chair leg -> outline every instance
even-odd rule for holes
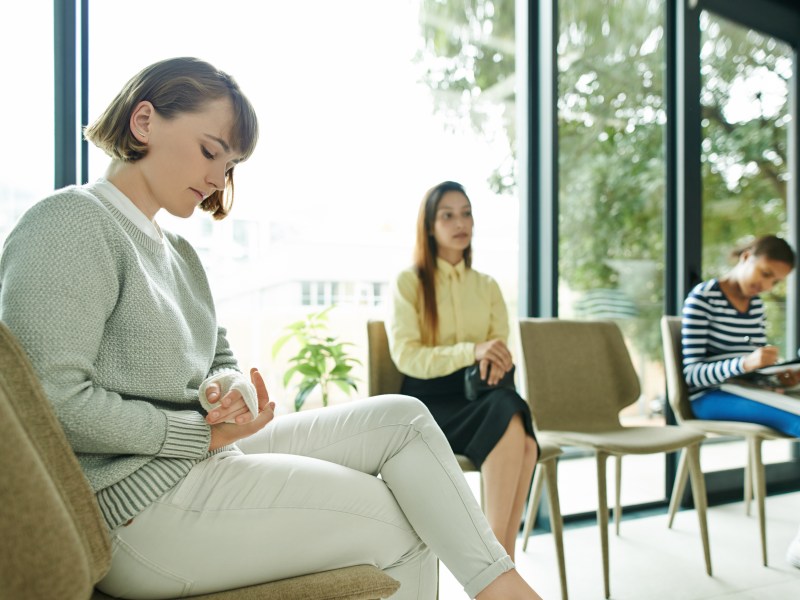
[[[699,442],[686,447],[685,451],[687,455],[693,497],[695,506],[698,516],[707,574],[710,576],[712,571],[707,524],[707,498],[704,477],[700,466],[699,451]]]
[[[615,533],[618,537],[620,533],[620,524],[622,511],[621,498],[621,482],[622,460],[622,456],[618,454],[615,458],[615,505],[614,511]]]
[[[540,465],[547,481],[548,504],[549,506],[551,527],[555,544],[558,563],[562,600],[568,600],[565,561],[563,541],[563,527],[557,483],[557,459],[552,459]]]
[[[758,521],[761,540],[762,558],[763,565],[767,567],[767,554],[765,520],[765,502],[766,490],[765,471],[761,452],[762,444],[762,438],[752,435],[749,439],[751,470],[754,477],[754,482],[753,489],[755,500],[757,517]]]
[[[753,436],[747,436],[747,452],[746,463],[744,469],[744,505],[746,517],[751,515],[751,501],[753,498],[753,458],[752,445],[754,442]]]
[[[546,463],[539,463],[536,469],[528,502],[528,506],[523,531],[523,552],[527,549],[528,540],[536,518],[540,501],[542,488],[544,481],[543,471],[547,468]]]
[[[669,506],[668,528],[672,528],[674,518],[685,490],[686,483],[688,478],[688,474],[687,451],[684,449],[680,451],[679,458],[678,467]]]
[[[606,599],[610,598],[609,569],[609,559],[608,552],[609,548],[608,537],[608,510],[606,476],[606,462],[608,454],[601,452],[596,452],[596,462],[598,486],[598,502],[597,515],[598,527],[600,531],[604,589]]]

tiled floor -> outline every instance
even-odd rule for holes
[[[677,515],[673,529],[667,529],[667,514],[623,521],[619,538],[610,527],[610,576],[611,598],[620,600],[800,600],[800,570],[789,566],[784,559],[786,548],[800,526],[800,493],[771,496],[767,500],[767,534],[769,567],[761,566],[758,526],[754,516],[746,517],[742,503],[711,507],[708,517],[713,576],[706,576],[695,511],[683,511]],[[569,600],[603,599],[603,593],[599,535],[595,525],[567,529],[564,538]],[[561,600],[553,540],[549,534],[537,534],[529,541],[527,552],[522,552],[520,539],[516,557],[519,570],[545,600]],[[468,598],[451,574],[442,565],[440,587],[440,600],[462,600]]]

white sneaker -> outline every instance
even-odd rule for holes
[[[800,568],[800,531],[798,534],[790,544],[787,551],[786,558],[787,562],[791,565],[797,568]]]

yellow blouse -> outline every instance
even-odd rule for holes
[[[508,341],[509,327],[507,309],[498,284],[489,276],[467,268],[463,261],[454,266],[441,259],[437,259],[436,288],[438,319],[437,346],[425,346],[422,342],[422,298],[419,278],[413,268],[402,271],[396,279],[392,292],[392,313],[387,331],[392,359],[402,373],[416,378],[427,379],[448,375],[475,362],[475,344],[493,339]]]

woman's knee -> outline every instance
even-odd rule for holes
[[[380,402],[382,412],[388,416],[392,416],[399,421],[409,423],[418,418],[433,420],[428,407],[418,399],[414,397],[402,394],[388,394],[374,397],[372,398]]]

